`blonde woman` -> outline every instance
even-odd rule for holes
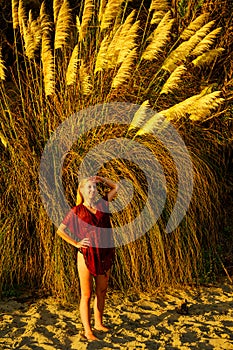
[[[90,310],[90,304],[94,277],[95,281],[95,290],[96,294],[94,302],[94,330],[107,332],[108,328],[103,325],[103,314],[106,294],[110,271],[114,258],[115,251],[113,241],[108,203],[115,197],[119,186],[116,183],[109,179],[98,176],[84,179],[79,183],[77,194],[77,201],[76,206],[72,208],[59,227],[57,233],[66,241],[78,249],[78,270],[81,290],[80,309],[80,314],[84,329],[84,335],[87,340],[95,340],[99,339],[95,336],[91,327]],[[101,198],[96,201],[97,190],[96,185],[99,181],[110,188],[105,198]],[[78,240],[73,239],[68,233],[68,229]]]

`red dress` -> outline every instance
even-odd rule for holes
[[[95,215],[87,209],[83,204],[73,207],[66,216],[62,222],[70,231],[74,239],[81,240],[84,238],[90,238],[90,246],[87,248],[80,248],[79,250],[84,256],[85,261],[90,273],[95,276],[105,274],[110,268],[114,259],[115,251],[110,218],[110,214],[108,210],[108,202],[101,198],[96,204],[97,210]]]

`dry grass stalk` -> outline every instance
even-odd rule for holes
[[[41,40],[41,27],[38,22],[37,20],[32,20],[31,10],[29,13],[29,18],[27,22],[27,27],[26,24],[22,23],[23,33],[23,40],[24,38],[26,56],[30,59],[34,59],[35,56],[35,52],[39,47]]]
[[[216,38],[221,32],[222,28],[216,28],[216,29],[212,31],[203,39],[201,41],[195,48],[191,53],[193,55],[198,56],[202,54],[209,49],[212,44],[213,46],[214,41]]]
[[[208,66],[209,65],[221,55],[226,50],[223,48],[216,48],[202,54],[192,61],[193,64],[198,67]]]
[[[43,1],[40,8],[39,20],[42,33],[46,34],[47,35],[52,32],[53,28],[53,23],[50,19],[48,14],[46,13],[46,9],[45,4]]]
[[[18,13],[18,19],[20,30],[20,32],[23,36],[23,25],[25,25],[27,19],[26,12],[24,6],[23,0],[19,0]]]
[[[141,128],[137,132],[135,136],[139,136],[147,134],[153,134],[167,127],[168,122],[169,121],[165,119],[161,111],[160,113],[156,113],[148,120],[147,120],[145,124],[141,126]]]
[[[172,72],[170,76],[167,80],[163,86],[161,92],[160,90],[160,94],[167,94],[174,91],[174,89],[176,89],[181,81],[181,79],[184,74],[187,70],[187,69],[184,65],[180,65],[182,66],[179,66]]]
[[[102,16],[100,28],[101,30],[102,31],[108,28],[116,18],[120,11],[123,0],[109,0],[107,4],[106,5],[104,12]]]
[[[5,63],[2,57],[2,51],[0,47],[0,78],[1,80],[5,80],[6,76],[5,71],[6,70]]]
[[[44,86],[45,94],[46,96],[53,95],[55,90],[55,78],[54,73],[55,75],[54,60],[53,53],[52,49],[50,45],[50,40],[48,36],[44,33],[42,36],[42,50],[41,57],[43,66]]]
[[[79,71],[79,75],[81,90],[83,95],[89,95],[92,89],[91,78],[89,71],[85,64],[84,64],[82,60],[81,63]]]
[[[153,15],[150,23],[153,24],[158,24],[162,19],[169,9],[170,7],[168,3],[169,2],[165,0],[161,1],[157,0],[152,0],[149,10],[150,12],[154,10]]]
[[[200,98],[200,94],[198,94],[190,97],[183,101],[167,109],[160,112],[160,114],[164,116],[169,120],[177,120],[183,117],[185,117],[188,109],[194,102]]]
[[[126,32],[124,27],[123,25],[122,30],[120,33],[119,39],[117,43],[116,44],[115,50],[118,51],[118,56],[116,64],[122,63],[128,55],[131,50],[136,47],[136,40],[138,36],[139,22],[140,21],[136,21],[128,30],[128,32]]]
[[[189,119],[195,121],[203,121],[208,118],[210,117],[210,115],[211,111],[219,107],[219,105],[223,103],[225,101],[224,100],[221,96],[221,91],[216,91],[201,97],[197,100],[188,108],[187,112],[189,115]]]
[[[208,19],[209,15],[208,13],[204,13],[199,16],[193,21],[189,24],[187,28],[182,32],[180,38],[184,40],[188,40],[189,38],[195,34],[195,32],[199,30],[204,24],[207,19]]]
[[[137,56],[137,50],[135,47],[128,55],[125,59],[123,63],[121,65],[117,73],[112,82],[111,88],[116,89],[127,82],[127,80],[129,80],[132,74],[132,71],[134,66],[134,62]]]
[[[13,29],[16,29],[17,28],[19,24],[18,13],[18,0],[12,0],[12,17],[13,25]]]
[[[76,44],[72,52],[72,54],[67,68],[66,77],[66,81],[67,85],[71,85],[75,84],[77,75],[78,64],[79,60],[78,56],[79,50],[79,46],[80,45]]]
[[[150,105],[149,100],[147,100],[143,102],[137,111],[134,115],[133,119],[132,120],[128,129],[128,131],[132,130],[132,129],[141,127],[145,122],[147,117],[147,112],[150,107]]]
[[[158,24],[163,18],[165,14],[165,12],[163,11],[158,11],[154,12],[150,23],[153,25],[154,24]]]
[[[122,63],[125,58],[131,50],[135,47],[135,43],[139,26],[139,21],[133,23],[133,18],[136,11],[132,11],[128,16],[123,24],[120,25],[116,30],[111,32],[110,37],[111,38],[106,54],[108,68],[114,68],[117,64]]]
[[[58,22],[57,21],[58,16],[60,9],[62,5],[62,1],[64,0],[53,0],[53,11],[54,23]]]
[[[198,30],[193,36],[189,38],[189,40],[182,43],[174,50],[171,53],[166,59],[163,64],[162,69],[166,70],[172,73],[180,63],[185,63],[186,59],[190,54],[196,46],[206,35],[215,22],[211,21]]]
[[[101,23],[102,19],[105,9],[106,5],[108,0],[100,0],[99,10],[98,15],[98,19],[99,23]]]
[[[102,41],[100,45],[99,51],[98,51],[96,59],[94,74],[95,74],[100,71],[101,71],[106,68],[107,68],[107,62],[108,64],[107,56],[107,52],[109,44],[109,37],[107,34]]]
[[[150,12],[154,10],[155,11],[160,11],[167,12],[170,6],[169,5],[169,4],[167,0],[152,0],[151,3],[149,10]]]
[[[67,42],[67,37],[68,39],[70,33],[71,17],[71,13],[68,0],[64,0],[58,14],[56,25],[54,42],[54,46],[55,50],[63,47]]]
[[[88,26],[93,14],[94,8],[94,1],[92,0],[85,0],[83,12],[80,29],[79,32],[79,41],[82,41],[86,35]]]
[[[171,31],[174,21],[175,20],[170,19],[170,14],[169,12],[165,14],[165,15],[157,27],[152,34],[149,39],[151,41],[142,54],[142,59],[149,60],[157,59],[170,38]]]

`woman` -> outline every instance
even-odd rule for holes
[[[111,265],[112,265],[115,251],[113,247],[113,241],[108,204],[115,196],[118,189],[118,185],[109,179],[98,176],[94,177],[83,179],[78,186],[76,207],[72,208],[59,227],[57,233],[65,240],[78,249],[78,270],[81,290],[80,309],[81,320],[83,324],[85,333],[84,334],[85,338],[89,340],[97,340],[98,338],[94,335],[91,327],[90,312],[90,303],[94,276],[96,295],[94,302],[94,320],[95,322],[94,329],[107,332],[108,328],[103,325],[103,312]],[[101,182],[110,188],[105,198],[96,201],[97,189],[95,184]],[[71,235],[77,237],[77,240],[73,239]],[[71,232],[70,236],[67,231]]]

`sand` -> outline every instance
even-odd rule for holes
[[[82,329],[77,304],[65,304],[52,297],[42,298],[36,298],[32,296],[17,298],[9,298],[0,301],[0,349],[51,350],[58,349],[62,350],[83,349],[182,349],[207,349],[233,349],[233,285],[226,281],[221,283],[196,289],[189,287],[184,287],[178,290],[168,289],[165,294],[157,291],[152,295],[129,293],[125,294],[109,291],[106,303],[105,314],[105,325],[111,325],[111,330],[108,334],[96,333],[100,341],[86,341],[81,337]],[[184,303],[187,299],[187,314],[181,314],[180,306]]]

